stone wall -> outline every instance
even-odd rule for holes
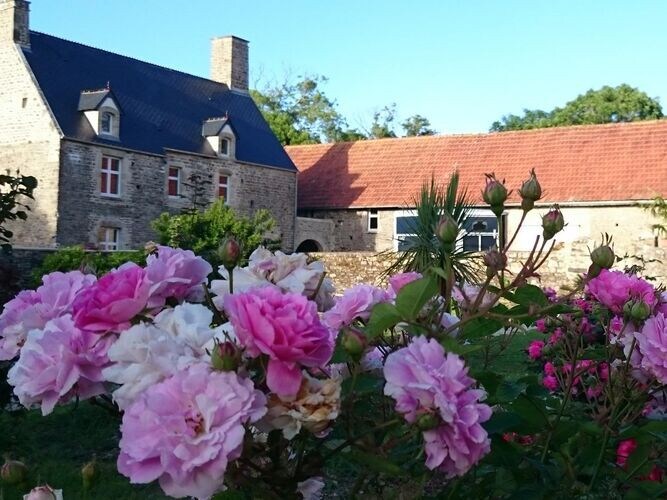
[[[206,201],[212,202],[217,198],[219,175],[228,176],[228,204],[240,214],[249,216],[259,209],[268,209],[277,221],[277,225],[270,237],[281,237],[285,250],[292,250],[294,246],[296,173],[288,171],[240,163],[233,160],[170,152],[165,157],[67,140],[62,142],[61,177],[62,195],[59,203],[58,244],[65,245],[97,242],[99,228],[103,226],[121,228],[121,248],[137,248],[156,237],[149,224],[163,212],[177,213],[190,205],[189,189],[185,184],[193,173],[199,174],[209,183],[206,188]],[[100,167],[103,154],[121,159],[121,194],[117,198],[100,195]],[[167,191],[167,167],[179,167],[183,197],[169,197]]]
[[[328,275],[334,282],[338,293],[357,283],[385,284],[380,278],[381,273],[392,263],[392,254],[379,254],[372,252],[324,252],[320,253],[312,253],[311,257],[324,261]],[[541,270],[541,285],[557,288],[572,284],[577,275],[586,271],[590,263],[588,251],[582,241],[567,246],[561,245],[554,250]],[[667,284],[667,248],[659,248],[648,246],[637,245],[622,254],[641,256],[646,260],[646,270],[642,273],[646,276],[658,278],[656,282]],[[530,252],[510,252],[509,259],[510,270],[518,270]],[[628,258],[617,264],[618,269],[641,263],[638,259]]]
[[[332,246],[327,249],[338,252],[347,252],[370,251],[380,252],[386,250],[394,250],[394,239],[395,209],[378,209],[378,230],[373,232],[368,230],[368,210],[350,210],[324,210],[304,211],[303,215],[320,219],[327,219],[333,221],[333,232],[331,238]]]
[[[28,219],[7,226],[14,232],[14,241],[24,245],[50,247],[56,244],[56,229],[60,132],[26,62],[21,50],[13,43],[3,40],[0,44],[0,171],[3,173],[8,170],[14,173],[18,170],[24,175],[31,175],[37,178],[38,186],[34,194],[36,199],[27,203],[31,208]]]
[[[331,251],[334,247],[334,222],[330,220],[301,217],[297,217],[295,243],[295,248],[298,248],[301,243],[311,241],[317,244],[319,251]]]

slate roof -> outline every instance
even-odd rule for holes
[[[455,168],[459,170],[462,184],[479,203],[485,173],[495,172],[499,178],[506,178],[508,187],[515,190],[510,200],[518,201],[516,190],[527,177],[530,169],[535,168],[544,191],[544,202],[600,202],[648,200],[658,195],[667,196],[667,120],[629,123],[563,127],[511,132],[371,140],[345,143],[298,146],[288,146],[286,150],[300,171],[298,178],[298,207],[302,209],[317,208],[403,207],[410,204],[422,185],[433,177],[445,183]]]
[[[202,126],[206,119],[228,115],[236,133],[236,158],[241,161],[295,171],[295,167],[249,95],[228,89],[227,85],[37,32],[30,31],[31,47],[23,52],[65,136],[84,141],[117,146],[157,154],[165,154],[165,148],[214,156],[214,152],[202,135]],[[107,82],[123,112],[120,127],[120,141],[110,141],[98,138],[79,107],[81,91],[107,88]]]

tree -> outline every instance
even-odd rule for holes
[[[228,236],[234,236],[240,244],[246,258],[257,246],[262,245],[272,247],[279,247],[279,241],[267,239],[267,234],[275,225],[275,221],[267,210],[257,210],[252,217],[245,217],[238,215],[231,207],[224,205],[224,200],[220,199],[203,212],[196,211],[175,215],[164,213],[152,223],[153,229],[158,233],[159,243],[185,249],[190,249],[207,260],[215,267],[221,263],[216,251],[224,238]]]
[[[13,237],[13,232],[5,227],[6,221],[13,221],[19,219],[24,221],[27,217],[27,212],[32,209],[20,200],[24,198],[34,199],[33,193],[37,186],[37,179],[31,176],[23,176],[17,171],[16,176],[11,175],[9,171],[5,174],[0,174],[0,246],[5,250],[11,249],[10,239]]]
[[[597,90],[590,90],[569,102],[562,108],[558,107],[549,112],[538,110],[524,110],[523,116],[511,114],[492,124],[490,131],[494,132],[559,126],[627,122],[656,119],[663,118],[662,108],[657,98],[651,98],[644,92],[625,84],[615,87],[605,86]]]
[[[652,216],[661,220],[661,222],[653,224],[652,227],[660,237],[667,238],[667,200],[659,195],[653,201],[646,209]]]
[[[373,121],[369,127],[367,135],[369,139],[392,138],[397,136],[393,130],[393,122],[395,118],[396,110],[396,104],[392,103],[373,113]]]
[[[327,81],[327,77],[317,76],[305,76],[295,83],[287,82],[277,85],[267,86],[261,90],[251,90],[251,95],[260,110],[281,143],[286,145],[318,143],[323,141],[334,142],[344,135],[343,131],[347,124],[336,108],[336,103],[325,95],[322,87]]]
[[[405,132],[405,136],[409,137],[416,136],[422,136],[433,135],[437,132],[429,127],[432,125],[428,119],[418,114],[415,114],[402,122],[401,125]]]

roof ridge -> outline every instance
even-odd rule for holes
[[[478,132],[470,133],[438,134],[418,136],[393,137],[369,139],[363,139],[356,141],[350,141],[310,144],[292,145],[283,146],[287,149],[310,148],[359,143],[363,144],[376,143],[384,141],[389,142],[424,141],[448,138],[471,137],[486,137],[503,135],[536,134],[551,132],[563,132],[575,129],[599,129],[619,127],[638,127],[659,124],[665,124],[667,127],[667,118],[644,120],[629,122],[622,122],[598,124],[586,124],[546,127],[521,130],[515,130],[496,132]]]
[[[35,34],[56,39],[75,45],[102,52],[148,65],[165,70],[171,71],[185,75],[194,78],[207,81],[215,84],[224,87],[227,92],[232,90],[226,85],[220,82],[207,78],[180,70],[168,67],[127,55],[86,44],[65,38],[33,30],[30,30],[30,35]]]

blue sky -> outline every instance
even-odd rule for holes
[[[250,40],[251,84],[285,80],[285,75],[318,74],[329,77],[325,90],[354,128],[370,122],[373,111],[395,101],[399,120],[414,113],[425,115],[440,133],[484,132],[500,116],[527,108],[552,109],[590,88],[628,83],[660,99],[667,109],[667,37],[666,32],[667,2],[656,0],[497,0],[416,0],[410,1],[378,0],[31,0],[31,28],[202,76],[208,76],[209,40],[216,35],[234,34]]]

